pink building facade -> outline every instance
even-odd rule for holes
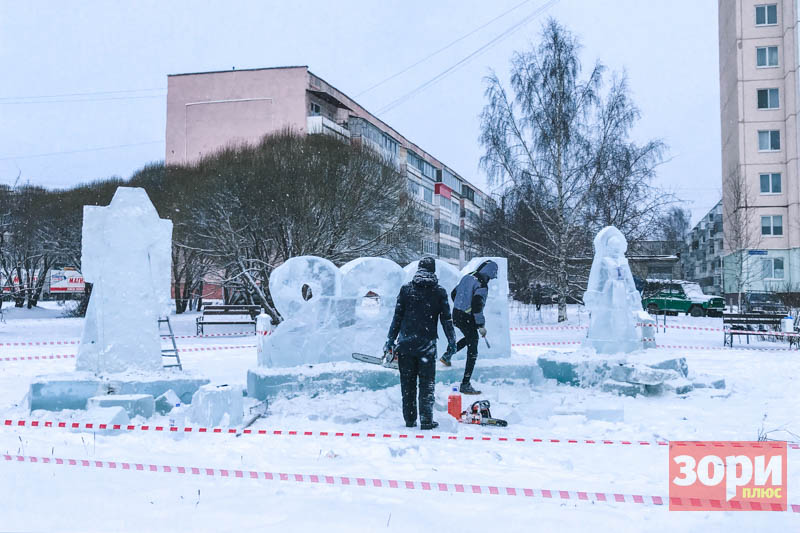
[[[459,175],[363,108],[352,99],[309,71],[306,66],[297,66],[170,75],[168,78],[166,142],[165,160],[168,165],[191,164],[229,145],[254,144],[265,135],[287,129],[303,134],[329,134],[347,142],[354,141],[366,143],[396,162],[405,172],[409,189],[423,207],[425,222],[429,232],[421,237],[420,253],[434,255],[458,266],[462,265],[474,255],[465,237],[480,219],[491,201],[488,196]]]

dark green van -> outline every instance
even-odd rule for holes
[[[722,297],[704,294],[698,283],[692,282],[675,280],[671,281],[659,280],[646,280],[643,292],[642,307],[652,314],[672,314],[685,313],[695,317],[706,316],[721,316],[724,309],[724,301]]]

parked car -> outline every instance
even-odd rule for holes
[[[743,304],[742,306],[743,312],[761,314],[777,314],[786,315],[788,311],[787,308],[774,293],[762,292],[748,292],[743,295]]]
[[[659,314],[663,313],[672,314],[685,313],[695,317],[706,316],[721,316],[724,309],[724,301],[722,297],[704,294],[698,283],[678,280],[667,281],[663,280],[646,280],[642,294],[642,307],[652,314]]]

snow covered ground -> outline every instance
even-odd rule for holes
[[[401,420],[399,388],[301,397],[273,401],[266,416],[251,429],[393,434],[392,438],[161,433],[153,431],[124,431],[114,435],[58,429],[0,426],[0,451],[4,454],[268,472],[276,472],[662,496],[668,495],[666,446],[535,443],[529,439],[690,440],[756,440],[760,430],[777,439],[800,440],[799,351],[788,351],[786,343],[757,341],[722,350],[722,332],[667,327],[657,334],[658,345],[689,348],[658,348],[666,353],[685,355],[691,370],[725,377],[726,391],[696,390],[684,397],[630,398],[548,383],[537,387],[480,383],[480,359],[475,373],[495,416],[510,420],[509,428],[483,428],[446,423],[447,386],[436,386],[440,435],[526,437],[528,442],[437,440],[396,437],[406,431]],[[385,488],[314,485],[284,481],[58,465],[0,460],[0,531],[227,530],[334,531],[414,530],[463,531],[755,531],[800,529],[800,514],[769,512],[669,512],[667,508],[628,503],[599,503]],[[60,309],[45,303],[42,310],[6,310],[4,323],[0,323],[0,419],[32,419],[20,404],[32,376],[74,369],[75,359],[5,361],[9,357],[76,354],[77,344],[14,345],[47,341],[78,341],[82,319],[59,318]],[[211,378],[213,383],[244,384],[247,369],[256,365],[255,337],[247,335],[178,339],[180,349],[233,347],[182,353],[184,367]],[[511,343],[541,345],[514,348],[532,357],[554,347],[543,344],[581,339],[584,329],[514,329]],[[540,314],[526,306],[512,306],[512,326],[555,326],[555,309],[546,306]],[[789,450],[789,503],[800,503],[800,451]],[[721,319],[667,316],[667,326],[721,328]],[[586,406],[624,413],[623,421],[591,420],[581,414]],[[171,318],[177,335],[194,335],[194,313]],[[569,326],[586,326],[587,316],[571,305]],[[211,333],[237,333],[237,326],[209,328]],[[169,426],[168,417],[155,417],[146,424]],[[70,413],[52,413],[51,420],[66,420]]]

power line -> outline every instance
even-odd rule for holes
[[[11,102],[0,101],[0,105],[18,105],[35,104],[39,105],[43,104],[71,102],[94,102],[99,101],[122,100],[144,99],[155,98],[163,98],[166,94],[158,94],[154,95],[124,96],[117,97],[97,98],[66,99],[33,101]]]
[[[117,94],[139,92],[162,91],[168,89],[165,87],[160,87],[158,88],[134,89],[126,90],[104,91],[87,92],[65,93],[50,95],[24,96],[20,96],[0,97],[0,101],[11,100],[27,100],[38,99],[55,98],[75,96],[106,95],[111,94]]]
[[[441,48],[433,52],[398,72],[380,81],[355,95],[356,98],[363,95],[401,75],[422,63],[444,51],[503,17],[508,14],[531,1],[532,0],[526,0],[516,5],[466,34],[460,37]]]
[[[550,0],[517,23],[513,25],[494,38],[451,66],[409,92],[399,97],[377,111],[377,115],[381,115],[395,108],[432,85],[444,78],[456,69],[503,39],[509,36],[520,29],[526,24],[557,3],[560,0]]]
[[[57,155],[80,153],[108,150],[122,148],[154,144],[166,142],[163,140],[156,140],[152,141],[143,142],[109,146],[98,147],[85,149],[34,154],[18,156],[4,157],[0,158],[0,161],[23,159],[27,159]]]

